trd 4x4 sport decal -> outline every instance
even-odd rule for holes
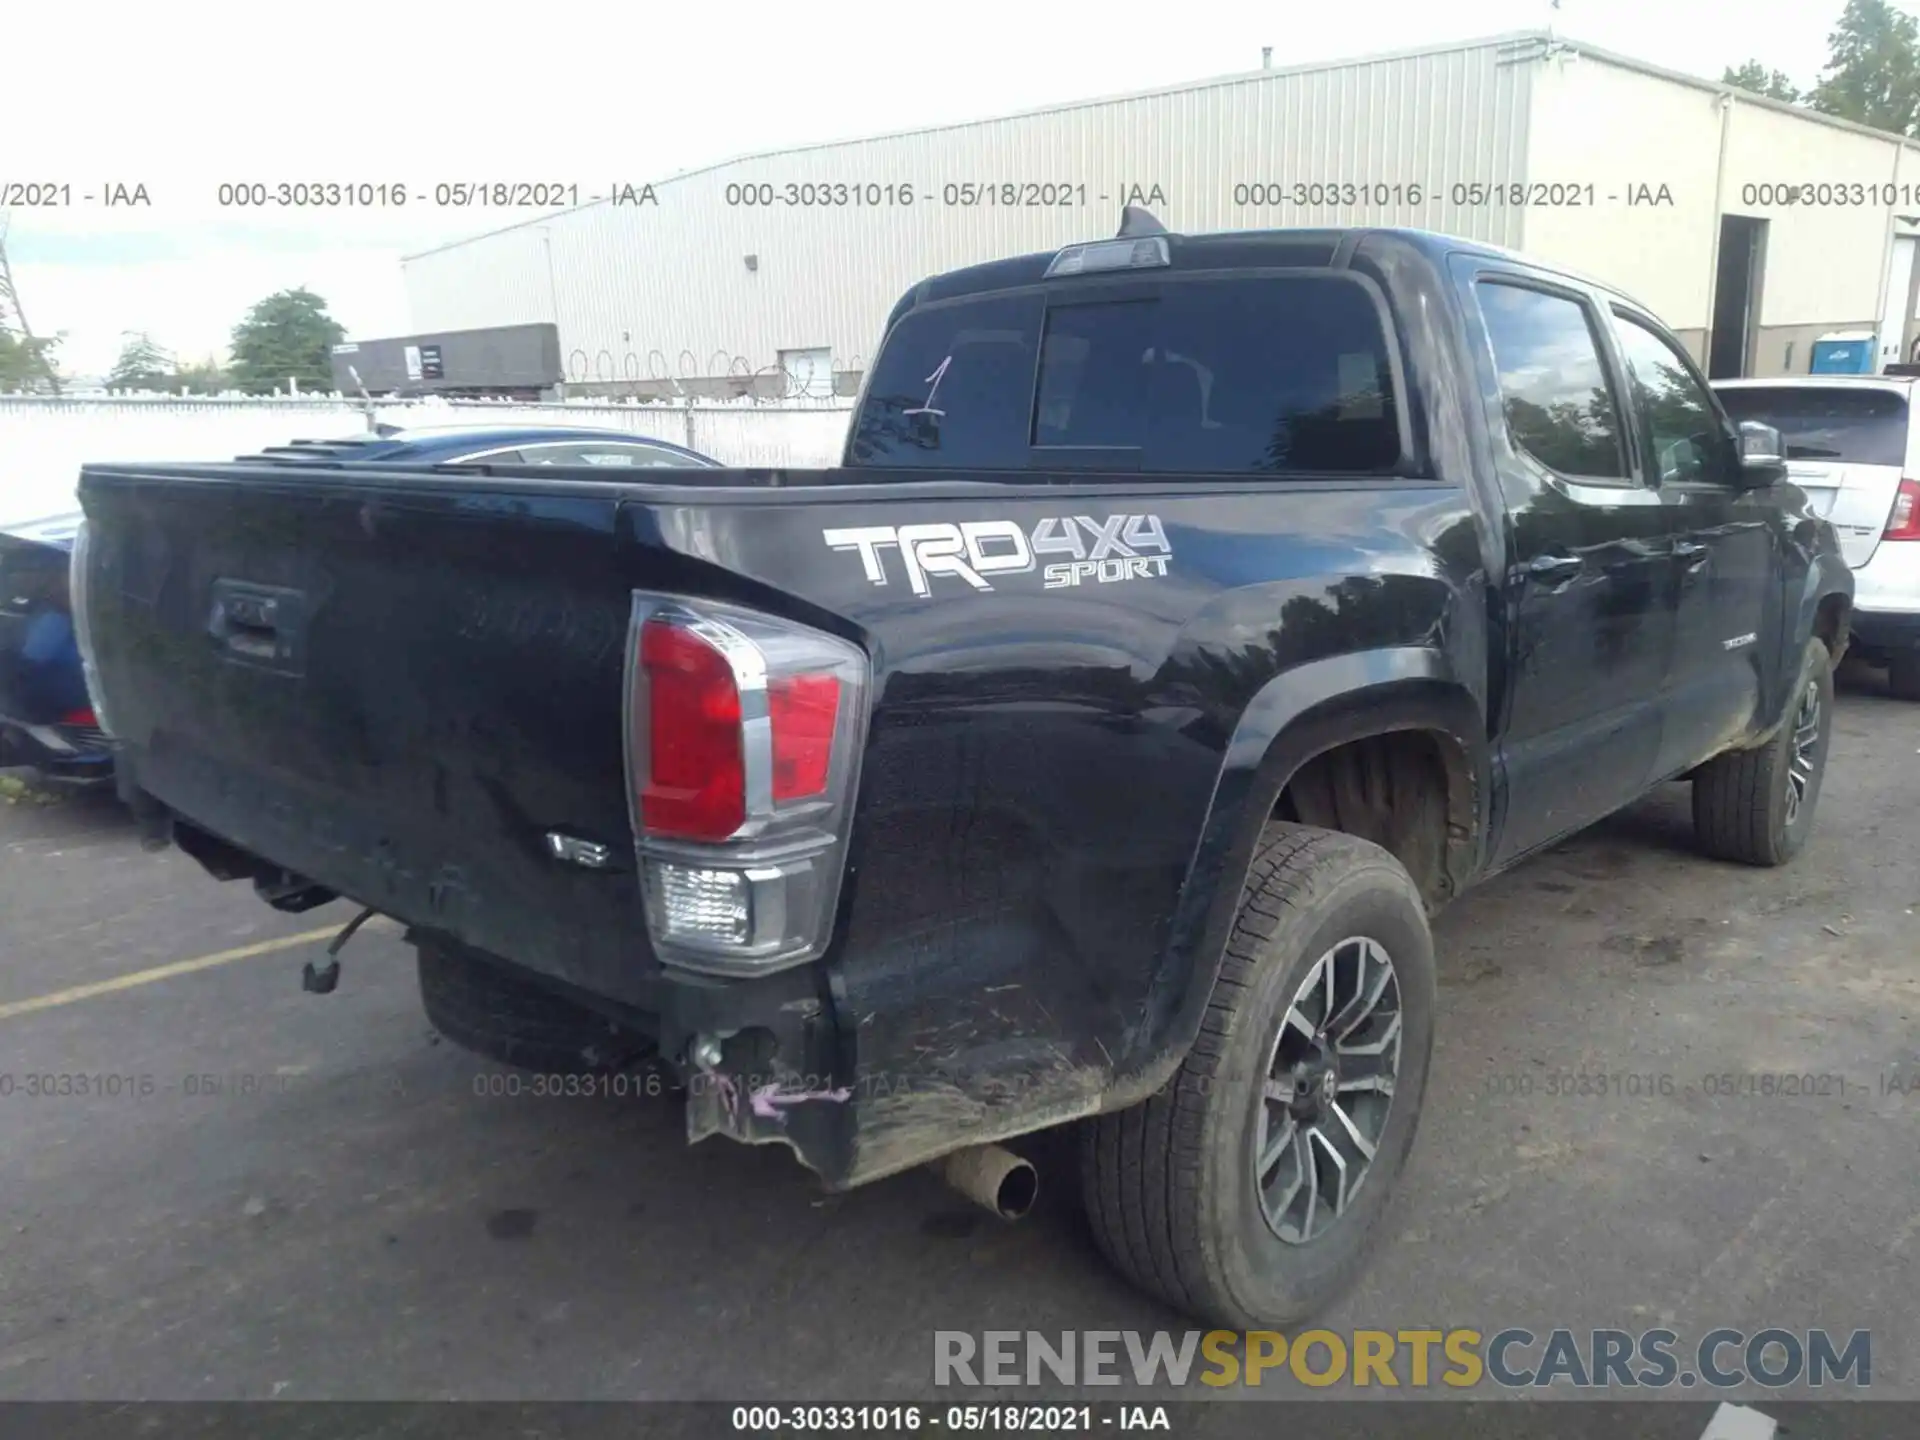
[[[1042,571],[1044,590],[1165,577],[1172,551],[1158,515],[1114,515],[1099,521],[1086,516],[1044,517],[1028,533],[1011,520],[824,529],[823,541],[836,551],[857,550],[867,579],[876,586],[889,584],[884,551],[896,550],[915,595],[930,597],[932,576],[952,576],[985,593],[994,589],[987,577]],[[1048,563],[1037,558],[1054,554],[1072,558]]]

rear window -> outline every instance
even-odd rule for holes
[[[1385,334],[1370,293],[1352,279],[1331,275],[1172,281],[1135,297],[1094,301],[999,296],[910,313],[886,344],[853,437],[856,464],[1017,468],[1099,464],[1151,473],[1383,473],[1396,467],[1401,455],[1397,407]]]
[[[996,469],[1025,467],[1030,399],[1044,305],[1038,294],[964,300],[914,310],[899,322],[886,339],[853,432],[851,451],[854,463],[877,466]]]
[[[1757,421],[1779,428],[1787,445],[1787,459],[1880,465],[1904,467],[1907,448],[1908,404],[1904,394],[1881,390],[1786,386],[1719,389],[1719,397],[1734,421]]]

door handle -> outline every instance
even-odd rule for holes
[[[213,583],[211,615],[206,629],[209,636],[224,658],[291,674],[299,674],[304,664],[305,596],[298,591],[220,578]]]
[[[1710,558],[1711,552],[1707,545],[1684,541],[1675,543],[1672,552],[1688,571],[1696,571],[1704,567]]]
[[[1542,555],[1534,558],[1527,567],[1528,573],[1532,578],[1547,583],[1556,583],[1572,579],[1580,573],[1584,562],[1577,556]]]
[[[230,591],[217,597],[209,632],[215,640],[229,650],[254,658],[271,658],[278,650],[278,607],[271,597],[237,594]]]

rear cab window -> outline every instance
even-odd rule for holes
[[[1734,422],[1756,421],[1779,429],[1786,443],[1786,459],[1904,467],[1908,451],[1909,405],[1906,393],[1867,387],[1782,386],[1726,387],[1718,391],[1719,398]]]
[[[1150,473],[1373,475],[1396,472],[1403,455],[1402,427],[1387,328],[1372,291],[1350,274],[1293,272],[1184,278],[1164,274],[1140,286],[1101,282],[970,297],[910,310],[888,336],[852,434],[852,463],[876,467],[1012,469],[1089,468]]]

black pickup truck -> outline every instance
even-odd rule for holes
[[[1090,1226],[1120,1270],[1179,1309],[1236,1328],[1295,1322],[1357,1274],[1409,1153],[1426,1085],[1436,1001],[1429,914],[1464,888],[1674,779],[1690,779],[1700,848],[1720,859],[1777,866],[1806,842],[1819,793],[1852,585],[1832,533],[1785,479],[1776,433],[1732,424],[1669,331],[1622,294],[1503,252],[1419,231],[1308,230],[1180,236],[1131,213],[1118,237],[928,278],[896,305],[836,469],[627,475],[510,465],[92,465],[74,582],[91,691],[146,832],[289,910],[343,897],[406,925],[433,1023],[480,1053],[545,1070],[672,1064],[686,1086],[689,1136],[784,1143],[835,1189],[931,1162],[1007,1155],[994,1142],[1074,1122]]]

